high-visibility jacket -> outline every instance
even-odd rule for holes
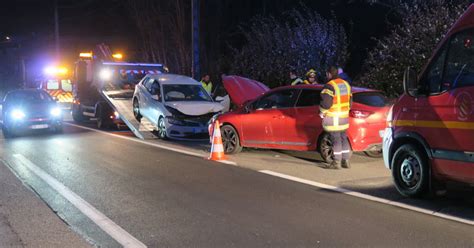
[[[323,127],[325,131],[329,132],[344,131],[349,128],[349,113],[351,105],[351,99],[352,95],[351,90],[351,86],[345,81],[339,78],[332,80],[326,84],[321,93],[321,99],[320,110],[325,116],[323,120]]]
[[[306,79],[306,80],[303,81],[303,84],[311,84],[313,83],[309,82],[310,81]]]
[[[201,83],[204,89],[210,94],[212,93],[212,86],[213,86],[212,82],[205,83],[204,81],[201,81]]]

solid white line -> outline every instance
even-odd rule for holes
[[[118,138],[135,142],[155,147],[162,149],[171,151],[196,157],[202,158],[206,158],[202,154],[182,149],[179,149],[158,144],[149,142],[143,140],[130,137],[126,136],[119,135],[91,128],[78,125],[71,123],[64,122],[63,124],[83,129],[111,136]],[[232,165],[236,165],[238,164],[232,161],[224,160],[222,161],[213,161],[216,162]]]
[[[55,190],[95,223],[104,231],[119,243],[125,247],[147,247],[147,246],[134,237],[111,220],[75,193],[55,179],[22,155],[20,154],[16,154],[12,155],[17,159],[15,162],[19,162],[40,178]]]
[[[261,170],[258,172],[265,174],[305,184],[328,190],[334,191],[340,193],[356,197],[371,201],[389,205],[394,206],[437,217],[470,225],[474,225],[474,221],[462,218],[425,209],[403,203],[365,194],[342,188],[313,181],[300,178],[276,172],[268,170]]]

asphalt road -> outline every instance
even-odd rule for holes
[[[266,175],[252,170],[214,162],[200,158],[160,149],[155,147],[73,127],[66,127],[63,135],[37,135],[2,141],[1,156],[26,184],[33,188],[48,205],[77,232],[94,244],[104,247],[117,247],[118,243],[37,176],[21,166],[14,154],[20,154],[70,189],[140,241],[150,247],[340,247],[344,246],[423,247],[474,247],[474,230],[472,226],[369,201]]]

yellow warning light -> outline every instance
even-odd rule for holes
[[[63,75],[67,74],[68,70],[67,68],[63,67],[47,67],[44,69],[44,73],[48,75],[54,76],[55,75]]]
[[[114,58],[120,60],[123,58],[123,54],[119,53],[116,53],[111,56]]]
[[[92,58],[93,54],[92,56],[92,52],[81,52],[79,55],[80,58]]]

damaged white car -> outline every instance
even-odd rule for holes
[[[208,139],[208,134],[207,124],[211,117],[223,110],[222,104],[214,101],[209,94],[205,91],[200,82],[186,76],[170,74],[158,74],[156,75],[148,75],[136,86],[133,98],[133,111],[136,119],[139,121],[144,117],[154,124],[159,138],[164,139]]]

